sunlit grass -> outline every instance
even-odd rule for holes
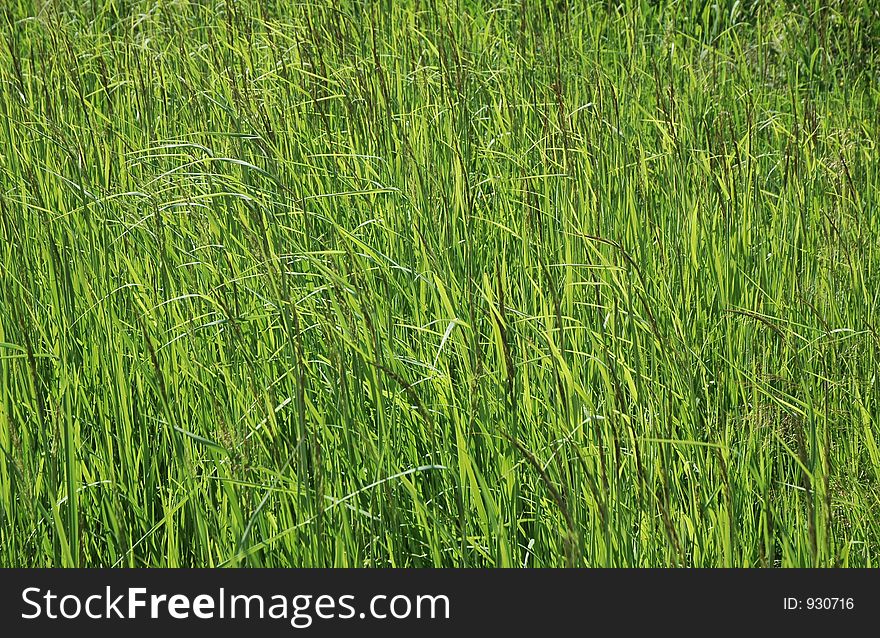
[[[880,121],[880,15],[872,2],[560,2],[275,2],[263,0],[7,0],[0,15],[0,561],[4,566],[876,566],[880,542],[880,334],[880,223],[877,192]]]

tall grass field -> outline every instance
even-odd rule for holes
[[[0,566],[612,567],[877,567],[880,554],[880,8],[873,0],[549,1],[545,0],[5,0],[0,8]]]

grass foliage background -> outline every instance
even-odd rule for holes
[[[880,334],[880,232],[877,150],[880,128],[880,14],[871,0],[763,2],[573,2],[185,0],[6,0],[0,16],[0,559],[4,566],[262,566],[876,566],[880,547]]]

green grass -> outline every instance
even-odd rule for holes
[[[880,14],[874,2],[575,2],[184,0],[8,0],[0,12],[0,564],[10,566],[877,566],[880,549],[880,150]]]

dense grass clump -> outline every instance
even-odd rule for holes
[[[880,549],[880,169],[880,14],[874,2],[578,2],[183,0],[7,0],[0,11],[0,564],[7,566],[876,566]]]

